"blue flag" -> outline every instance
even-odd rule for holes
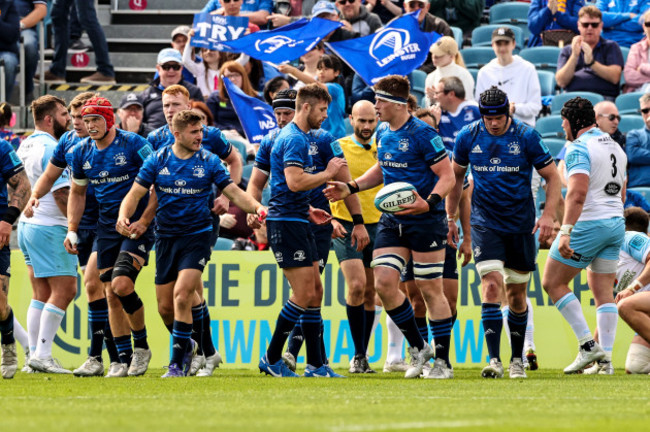
[[[224,49],[223,42],[235,40],[243,36],[248,28],[249,21],[249,17],[242,17],[214,15],[207,13],[194,14],[194,20],[192,28],[194,29],[195,33],[191,40],[191,45],[197,47],[220,51]]]
[[[236,113],[240,120],[242,126],[249,142],[259,144],[264,136],[277,127],[277,124],[272,107],[259,99],[247,95],[227,78],[223,77],[224,85]]]
[[[325,19],[315,18],[309,20],[302,18],[297,21],[273,30],[256,32],[235,40],[222,43],[224,51],[239,52],[247,54],[253,58],[274,63],[280,63],[293,60],[310,51],[317,43],[331,32],[342,26],[342,23]]]
[[[344,61],[370,86],[383,77],[394,74],[401,75],[407,75],[423,64],[426,59],[431,46],[441,35],[435,32],[427,33],[420,30],[416,14],[419,12],[407,14],[390,23],[375,33],[364,37],[337,42],[326,43],[327,47],[333,51]]]

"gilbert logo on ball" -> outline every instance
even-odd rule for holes
[[[77,53],[72,55],[70,60],[71,64],[73,67],[82,68],[88,66],[90,58],[89,57],[86,53]]]
[[[147,0],[129,0],[129,8],[132,10],[143,10],[147,8]]]
[[[405,210],[399,206],[406,204],[412,204],[416,198],[414,192],[416,190],[414,186],[405,182],[396,182],[385,186],[377,192],[374,203],[377,209],[386,213],[393,213]]]

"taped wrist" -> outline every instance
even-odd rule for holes
[[[441,196],[435,193],[432,193],[426,200],[429,206],[430,211],[439,204],[442,200]]]
[[[354,180],[345,184],[348,186],[350,193],[351,194],[359,193],[360,189],[357,183]]]
[[[353,225],[362,225],[364,224],[364,220],[362,215],[360,214],[354,214],[353,216],[352,214],[352,219]]]

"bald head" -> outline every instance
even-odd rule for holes
[[[354,104],[350,118],[350,122],[354,130],[355,139],[362,144],[369,144],[375,131],[377,124],[377,114],[374,106],[370,101],[362,100]]]
[[[620,118],[618,110],[615,104],[609,101],[603,101],[598,103],[594,106],[594,110],[596,117],[596,125],[604,132],[611,134],[615,133],[618,128]]]

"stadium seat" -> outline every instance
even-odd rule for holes
[[[555,75],[553,72],[542,70],[537,70],[537,73],[541,89],[541,96],[547,96],[554,95],[556,88]]]
[[[508,24],[498,24],[493,25],[489,25],[476,27],[472,32],[472,47],[491,47],[491,38],[494,30],[501,27],[508,27],[512,29],[514,33],[516,42],[515,53],[517,53],[524,45],[524,33],[522,29],[516,26]]]
[[[450,26],[459,49],[461,49],[463,44],[463,34],[462,30],[458,27],[452,26]]]
[[[599,94],[591,92],[565,92],[567,93],[562,93],[555,96],[554,97],[551,104],[551,114],[559,114],[565,102],[575,97],[581,97],[590,100],[593,105],[604,100],[603,96]]]
[[[228,251],[232,249],[234,242],[233,240],[227,238],[219,237],[217,240],[214,250]]]
[[[350,120],[348,116],[347,115],[344,119],[344,123],[346,135],[349,135],[353,133],[354,131],[352,126],[350,122]]]
[[[544,138],[565,138],[565,134],[562,128],[562,119],[560,115],[550,115],[552,116],[543,117],[539,118],[536,123],[535,128],[540,134]]]
[[[464,61],[467,68],[474,68],[479,69],[496,57],[494,50],[490,47],[471,47],[462,49],[461,52]]]
[[[644,92],[634,92],[630,93],[622,94],[616,98],[615,103],[619,111],[619,115],[631,115],[629,114],[640,115],[640,104],[639,99],[643,96]]]
[[[635,188],[631,188],[628,190],[636,192],[642,195],[646,200],[650,201],[650,187],[633,187]]]
[[[543,142],[548,148],[551,155],[555,158],[564,146],[567,140],[560,138],[543,138]]]
[[[228,139],[232,146],[238,150],[242,160],[242,164],[246,164],[246,157],[247,153],[245,144],[241,141],[234,139]]]
[[[255,164],[248,164],[243,166],[242,175],[242,177],[248,180],[250,179],[254,165]]]
[[[489,16],[489,20],[490,24],[509,24],[520,28],[523,32],[524,38],[529,37],[530,33],[528,26],[528,17],[529,3],[515,2],[507,2],[493,5],[490,9]]]
[[[645,127],[645,123],[641,115],[623,115],[619,124],[618,129],[624,134],[632,130],[637,129],[641,129]]]
[[[479,70],[476,68],[467,68],[468,72],[469,71],[473,78],[475,83],[476,83]]]
[[[623,61],[624,65],[627,61],[627,58],[629,54],[630,50],[630,48],[626,47],[620,47],[623,57]]]
[[[560,50],[558,47],[548,46],[541,46],[521,50],[519,54],[522,58],[532,63],[537,69],[548,70],[555,72],[557,68],[557,63]]]
[[[411,83],[411,89],[417,92],[424,93],[425,89],[425,83],[427,75],[425,72],[418,69],[414,69],[409,76],[409,79]]]

